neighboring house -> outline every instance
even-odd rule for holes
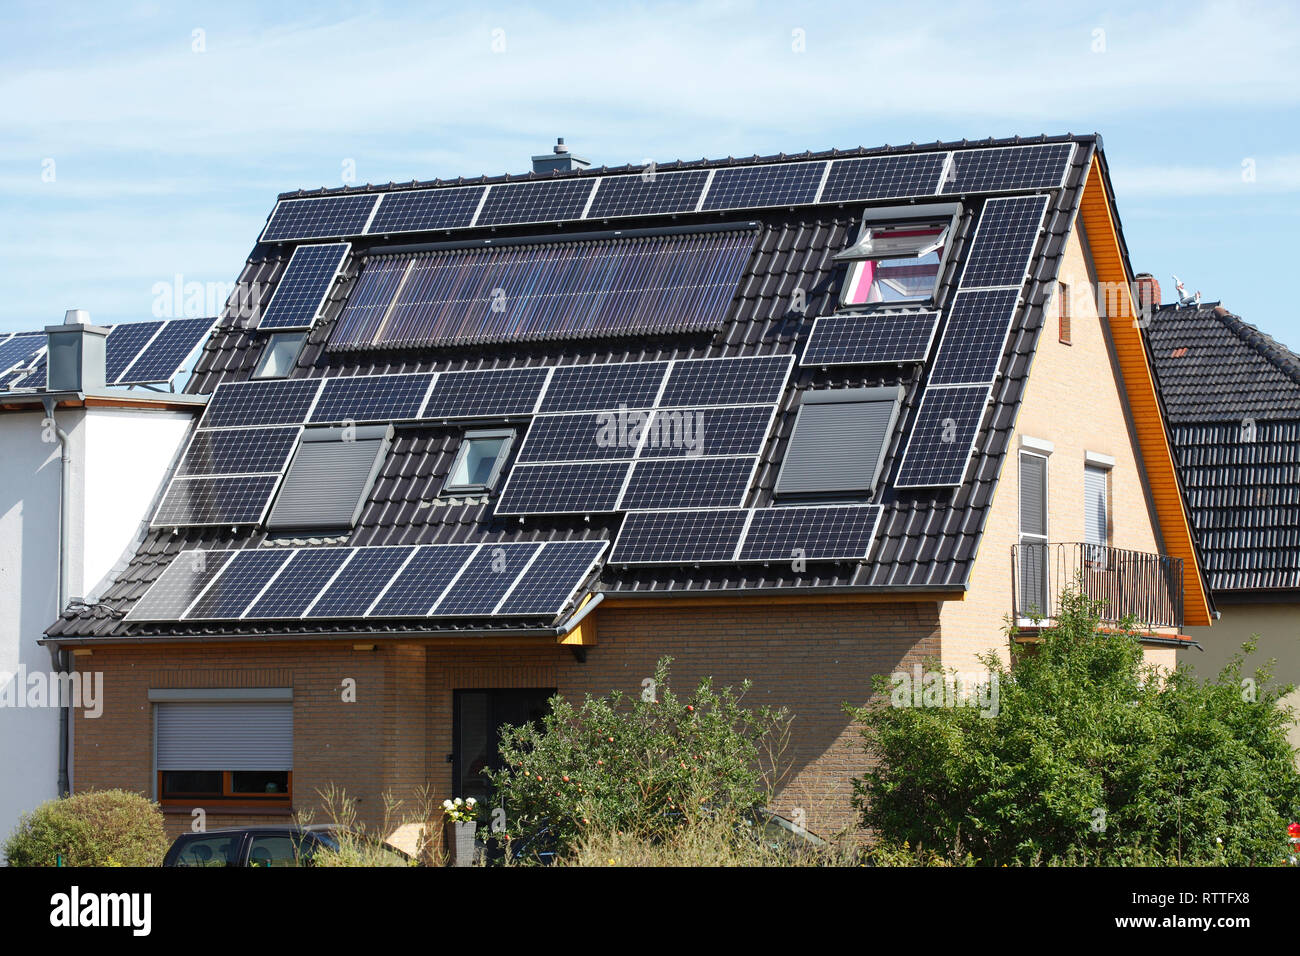
[[[1217,673],[1248,639],[1258,634],[1258,651],[1248,662],[1250,668],[1276,658],[1275,676],[1282,682],[1300,685],[1300,357],[1216,303],[1195,306],[1164,306],[1153,315],[1147,334],[1192,519],[1215,604],[1221,615],[1210,632],[1189,628],[1205,653],[1181,651],[1178,658],[1206,676]],[[1300,747],[1300,727],[1292,726],[1292,745]],[[1292,694],[1288,702],[1300,709],[1300,694]]]
[[[1150,658],[1171,666],[1183,625],[1208,625],[1211,613],[1129,290],[1132,281],[1099,137],[1065,136],[592,170],[560,149],[525,175],[284,194],[240,275],[240,293],[206,346],[187,391],[212,397],[138,550],[96,607],[71,607],[47,630],[50,645],[75,650],[77,667],[107,675],[105,716],[75,722],[75,787],[125,787],[158,796],[177,831],[202,807],[208,827],[312,808],[330,783],[361,799],[362,816],[378,823],[384,792],[403,799],[427,781],[439,795],[488,796],[482,770],[496,760],[497,726],[542,714],[549,694],[641,693],[659,657],[672,656],[674,686],[753,680],[752,703],[787,706],[795,715],[778,810],[802,809],[814,830],[851,824],[850,778],[865,769],[861,739],[840,705],[869,699],[873,675],[907,671],[930,658],[969,672],[983,651],[1009,652],[1003,624],[1019,616],[1031,641],[1058,588],[1076,579],[1106,601],[1107,620],[1140,615]],[[1093,289],[1115,300],[1100,318]]]
[[[0,617],[0,764],[6,768],[0,790],[0,839],[7,835],[23,813],[60,793],[60,697],[53,688],[60,661],[38,643],[51,615],[74,600],[92,603],[153,509],[158,490],[203,403],[201,398],[164,391],[207,336],[214,319],[128,323],[105,329],[86,325],[87,315],[74,309],[65,324],[44,331],[0,334]]]

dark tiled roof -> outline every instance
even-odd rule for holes
[[[1212,590],[1219,593],[1300,589],[1300,357],[1217,304],[1197,307],[1164,306],[1154,315],[1146,331],[1191,514]]]
[[[891,486],[903,443],[916,413],[925,374],[917,366],[823,369],[796,366],[748,503],[768,505],[802,391],[819,388],[900,385],[906,390],[899,425],[893,434],[880,501],[885,507],[871,561],[815,564],[800,578],[783,566],[720,566],[626,569],[607,566],[592,587],[612,595],[723,593],[773,588],[822,593],[828,589],[960,591],[967,582],[1014,425],[1043,320],[1042,309],[1054,282],[1093,154],[1094,137],[1076,137],[1079,144],[1065,187],[1055,192],[1026,286],[1027,307],[1018,310],[965,484],[954,491],[898,491]],[[865,202],[732,216],[757,222],[758,242],[721,331],[619,340],[353,352],[328,351],[324,348],[361,265],[355,254],[292,374],[298,377],[624,361],[785,354],[801,348],[816,316],[834,311],[838,289],[832,255],[847,245]],[[354,531],[342,544],[364,545],[614,537],[620,517],[498,519],[489,500],[437,498],[459,443],[460,429],[426,423],[402,428]],[[237,537],[209,530],[151,531],[124,572],[101,598],[104,606],[67,612],[49,631],[50,635],[139,636],[175,634],[175,627],[121,621],[121,617],[181,548],[263,545],[264,531]],[[231,310],[208,343],[186,390],[208,393],[221,382],[248,379],[260,355],[264,337],[247,329],[250,319]],[[253,250],[239,282],[258,285],[264,303],[292,253],[292,246],[262,243]],[[942,307],[952,298],[980,202],[967,202],[938,296]],[[376,624],[316,623],[277,627],[276,634],[376,630]],[[204,624],[186,632],[237,635],[241,629]],[[806,314],[791,311],[796,289],[806,293]],[[530,234],[529,228],[517,227],[484,232],[499,236]],[[1059,142],[1059,137],[979,143]],[[267,631],[245,626],[241,633],[265,635]],[[407,630],[429,630],[428,624],[413,623]],[[462,622],[467,630],[486,622]],[[366,252],[364,238],[353,251]]]

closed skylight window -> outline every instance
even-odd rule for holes
[[[480,430],[467,432],[457,454],[444,489],[448,492],[478,492],[490,490],[494,485],[504,463],[515,433],[508,429],[494,430]]]

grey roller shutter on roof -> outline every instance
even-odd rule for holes
[[[870,492],[875,486],[897,416],[901,389],[891,388],[831,390],[805,393],[776,487],[777,495],[795,495]]]
[[[1106,469],[1093,466],[1085,466],[1085,540],[1087,544],[1105,546],[1108,542],[1108,473]]]
[[[267,523],[269,529],[349,528],[354,526],[380,467],[391,438],[391,426],[352,429],[349,440],[342,440],[346,429],[315,429],[305,432],[278,494]]]
[[[168,702],[155,704],[157,770],[208,770],[212,771],[269,770],[292,770],[293,730],[292,701],[233,701],[229,702]]]

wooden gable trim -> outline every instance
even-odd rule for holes
[[[1097,157],[1093,156],[1078,212],[1088,236],[1095,274],[1103,289],[1116,291],[1120,308],[1109,308],[1100,288],[1098,292],[1099,308],[1109,328],[1133,418],[1133,423],[1161,530],[1164,552],[1184,561],[1184,622],[1186,626],[1210,626],[1211,609],[1189,517],[1186,511],[1154,379],[1131,294],[1132,280],[1121,244],[1118,227]]]

